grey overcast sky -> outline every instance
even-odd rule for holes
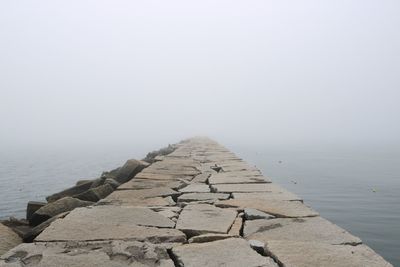
[[[2,0],[0,4],[0,146],[107,145],[137,142],[169,142],[196,135],[207,135],[223,142],[248,142],[281,145],[312,144],[379,144],[400,146],[400,0],[272,1],[237,1],[231,0],[169,1],[106,1],[94,0],[58,1],[54,0],[32,1]]]

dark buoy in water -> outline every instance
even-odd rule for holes
[[[283,161],[279,160],[278,163],[281,164],[282,162]]]

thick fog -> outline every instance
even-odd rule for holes
[[[358,144],[372,144],[390,146],[400,146],[400,2],[395,0],[323,1],[213,1],[98,1],[24,1],[6,0],[0,2],[0,147],[7,148],[37,146],[95,146],[130,145],[148,143],[164,144],[197,135],[207,135],[223,143],[266,144],[278,146]]]

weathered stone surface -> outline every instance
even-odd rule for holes
[[[118,188],[121,184],[114,179],[112,178],[106,178],[104,182],[104,184],[108,184],[112,186],[114,190]]]
[[[225,208],[229,207],[233,207],[243,211],[246,208],[251,208],[259,210],[268,213],[277,217],[285,217],[289,218],[304,217],[309,217],[318,216],[318,213],[302,203],[297,201],[282,201],[259,199],[252,199],[231,199],[219,201],[215,203],[216,206]]]
[[[250,193],[259,192],[271,192],[276,190],[277,186],[269,183],[261,184],[248,183],[246,184],[220,184],[210,185],[213,192],[237,193],[240,192],[252,192]]]
[[[132,189],[136,190],[141,189],[149,189],[159,187],[167,187],[176,190],[182,188],[188,184],[183,181],[177,180],[160,180],[142,179],[138,179],[136,176],[135,179],[130,180],[129,182],[125,183],[118,187],[118,190],[128,190]]]
[[[131,199],[141,199],[157,197],[176,196],[180,194],[180,193],[172,189],[165,187],[159,187],[157,188],[146,189],[134,190],[119,190],[115,191],[106,198],[108,200],[119,200],[128,201]]]
[[[256,209],[249,208],[245,208],[244,211],[244,215],[247,221],[248,220],[265,219],[272,219],[276,217],[274,216],[269,214],[258,210]]]
[[[93,181],[88,181],[88,182],[77,185],[69,188],[62,191],[46,197],[46,199],[48,202],[52,202],[64,197],[70,196],[74,196],[82,193],[90,189],[91,185],[92,185]]]
[[[29,221],[30,225],[36,226],[52,217],[65,212],[70,211],[76,208],[88,206],[93,204],[93,202],[85,201],[70,197],[64,197],[48,204],[42,207],[35,212],[34,213]]]
[[[394,267],[377,254],[373,250],[364,245],[353,246],[347,245],[333,245],[325,243],[315,242],[309,242],[281,241],[274,240],[267,242],[265,250],[285,266],[289,267],[293,266],[300,267],[321,266],[338,267],[390,267]]]
[[[204,204],[198,204],[194,205],[187,205],[182,211],[179,217],[175,228],[181,230],[189,236],[191,236],[209,233],[227,233],[234,221],[236,217],[237,213],[231,210],[218,208],[212,205]]]
[[[0,256],[9,250],[21,243],[22,243],[22,239],[14,232],[9,228],[0,223]]]
[[[107,178],[105,177],[101,177],[93,180],[90,188],[96,188],[104,184],[104,183]]]
[[[192,182],[197,183],[206,183],[211,174],[212,173],[202,173],[196,176],[192,179]]]
[[[308,241],[323,242],[333,244],[350,244],[352,245],[361,244],[361,240],[359,238],[352,235],[343,229],[320,217],[315,217],[311,218],[279,219],[245,221],[243,234],[245,238],[259,240],[265,242],[272,240],[301,241]]]
[[[190,184],[183,188],[179,190],[180,192],[187,193],[206,193],[210,192],[210,189],[208,185],[207,184],[197,183],[192,183],[194,184]]]
[[[139,172],[135,177],[135,179],[141,179],[160,180],[185,180],[189,181],[193,179],[193,176],[178,174],[171,174],[161,173],[157,173]]]
[[[100,241],[96,242],[89,242],[69,243],[61,242],[26,244],[22,244],[1,257],[0,262],[0,266],[8,267],[17,266],[30,266],[53,267],[59,266],[78,267],[85,266],[108,267],[120,267],[131,266],[142,267],[146,266],[153,267],[175,267],[172,261],[169,257],[165,246],[157,245],[134,241],[119,241],[105,242]]]
[[[200,235],[191,237],[188,241],[188,243],[202,243],[209,242],[226,239],[228,238],[232,238],[232,235],[224,234],[203,234],[205,235]]]
[[[153,243],[158,243],[177,242],[181,243],[186,241],[186,237],[184,233],[175,229],[150,227],[133,225],[134,224],[108,224],[95,222],[85,227],[80,223],[75,221],[69,222],[66,224],[61,224],[61,220],[57,220],[42,232],[35,240],[38,241],[85,241],[108,240],[126,240],[147,241]]]
[[[227,239],[204,243],[196,243],[175,247],[171,250],[176,259],[178,266],[191,267],[197,267],[201,266],[214,267],[226,266],[233,267],[278,267],[271,258],[261,256],[251,248],[245,240],[237,238],[230,238]]]
[[[96,202],[104,198],[110,194],[114,191],[114,189],[111,185],[107,184],[105,184],[98,187],[90,189],[80,194],[72,196],[75,198],[80,199],[86,201]]]
[[[33,242],[34,239],[45,229],[53,222],[58,219],[63,218],[67,215],[69,214],[69,212],[65,212],[60,214],[59,214],[51,218],[32,228],[27,231],[23,234],[23,238],[24,242]]]
[[[232,197],[235,199],[244,199],[248,198],[252,199],[257,198],[257,199],[274,200],[298,201],[302,201],[302,198],[286,190],[282,189],[278,191],[265,192],[243,193],[232,193]]]
[[[181,210],[181,208],[179,207],[152,207],[151,209],[164,216],[170,219],[173,219],[178,218],[179,214]]]
[[[268,183],[272,182],[267,178],[262,176],[244,176],[240,175],[240,172],[219,172],[221,173],[212,174],[209,179],[209,183],[212,184],[237,184],[256,183]]]
[[[120,199],[116,198],[104,199],[100,201],[99,201],[97,205],[120,205],[124,206],[141,207],[157,207],[168,206],[172,206],[176,204],[174,200],[170,197],[152,197],[150,198],[122,198]]]
[[[61,241],[76,240],[97,240],[114,239],[147,240],[179,242],[185,239],[183,233],[174,229],[160,229],[174,227],[175,223],[167,218],[150,209],[124,206],[97,206],[88,208],[80,208],[76,209],[63,219],[55,221],[38,236],[35,240],[42,241],[46,241],[57,240]]]
[[[119,183],[124,183],[130,180],[131,179],[138,173],[148,166],[148,164],[142,161],[139,161],[134,159],[130,159],[120,168],[118,170],[115,175],[115,180]]]
[[[47,204],[46,202],[30,201],[29,201],[27,205],[26,214],[26,219],[29,221],[34,212],[35,212],[39,209]]]
[[[219,200],[224,200],[229,198],[229,194],[221,193],[185,193],[187,194],[182,194],[182,195],[178,197],[178,202],[187,202],[206,201],[211,201],[211,202]]]

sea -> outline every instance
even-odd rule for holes
[[[239,156],[260,169],[264,175],[303,198],[305,203],[315,209],[324,217],[359,237],[369,246],[395,266],[400,266],[400,151],[393,149],[380,149],[375,147],[310,149],[306,147],[285,149],[276,147],[227,144],[221,142]],[[90,179],[99,177],[103,171],[110,170],[122,165],[129,158],[143,158],[148,152],[162,146],[141,144],[141,145],[90,148],[86,147],[50,148],[11,149],[0,151],[0,219],[5,219],[11,216],[24,219],[27,201],[43,201],[46,196],[64,189],[75,184],[79,179]]]

